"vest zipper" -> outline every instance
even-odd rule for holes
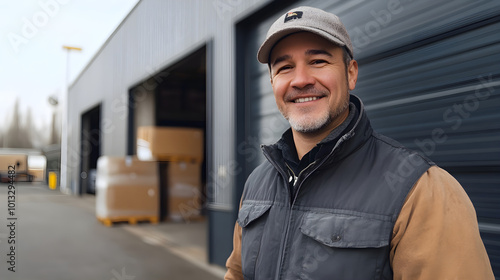
[[[297,177],[294,172],[290,167],[289,165],[285,163],[287,167],[291,173],[292,175],[289,180],[289,182],[291,182],[293,177],[293,186],[295,187],[297,183],[298,179],[304,171],[305,171],[311,166],[317,162],[315,161],[306,166],[300,173]]]
[[[298,179],[298,178],[295,174],[294,172],[286,162],[285,165],[286,165],[288,169],[291,174],[290,178],[289,179],[289,183],[291,183],[293,179],[293,184],[294,187],[296,183]]]
[[[302,170],[300,172],[297,178],[296,179],[296,180],[294,184],[295,187],[295,183],[296,185],[298,179],[302,174],[302,173],[308,169],[310,167],[316,163],[316,161],[314,161],[311,163]]]
[[[287,243],[291,221],[290,216],[301,186],[303,184],[298,184],[300,185],[294,193],[290,195],[290,206],[288,210],[286,219],[287,223],[285,229],[285,235],[282,241],[280,246],[279,257],[279,262],[277,268],[275,279],[280,279],[280,276],[284,259],[284,252],[286,243]],[[294,189],[297,183],[299,178],[303,172],[316,163],[316,160],[307,166],[300,172],[298,176],[296,176],[292,169],[286,164],[292,175],[294,180],[293,185]],[[291,177],[288,182],[291,183]],[[302,183],[305,179],[300,182]]]

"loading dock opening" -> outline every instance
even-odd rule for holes
[[[129,110],[127,155],[137,155],[137,131],[139,126],[182,127],[198,128],[204,131],[204,138],[205,155],[201,167],[201,201],[199,205],[202,209],[205,204],[206,192],[205,188],[206,180],[206,123],[207,104],[206,99],[207,93],[206,46],[202,46],[177,62],[157,72],[129,90]],[[168,215],[169,200],[168,195],[167,177],[166,173],[168,162],[158,162],[159,166],[160,190],[160,220],[165,220]]]
[[[80,183],[79,194],[81,195],[86,193],[91,194],[95,194],[95,179],[97,164],[97,160],[101,153],[101,131],[100,127],[101,115],[101,105],[99,104],[81,115],[81,128],[80,167]]]

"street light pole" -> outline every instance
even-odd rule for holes
[[[61,106],[63,111],[62,118],[61,141],[61,159],[60,188],[61,192],[68,194],[72,191],[68,188],[68,178],[67,174],[68,170],[68,141],[70,130],[68,130],[68,123],[69,109],[68,105],[69,89],[69,82],[70,62],[69,64],[70,53],[72,50],[77,51],[81,51],[81,48],[68,46],[63,46],[63,49],[67,50],[66,65],[65,90],[63,94],[61,102]]]

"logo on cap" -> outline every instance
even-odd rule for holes
[[[298,19],[302,18],[303,12],[301,11],[295,11],[293,12],[288,12],[285,17],[284,21],[285,23],[289,21],[294,19]]]

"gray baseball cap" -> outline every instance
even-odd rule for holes
[[[292,9],[274,22],[268,31],[266,38],[260,47],[257,54],[258,61],[262,63],[268,63],[271,50],[280,40],[286,36],[296,32],[305,31],[313,33],[323,37],[333,43],[346,48],[352,59],[353,57],[353,50],[351,41],[346,29],[340,20],[336,15],[329,13],[317,8],[303,6]]]

